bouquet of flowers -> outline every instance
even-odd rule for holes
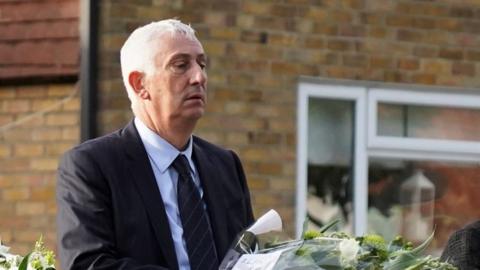
[[[45,248],[42,237],[36,242],[33,251],[24,257],[16,255],[9,253],[9,247],[2,245],[0,240],[0,270],[55,270],[55,260],[53,252]]]
[[[247,229],[246,233],[241,234],[237,243],[235,243],[231,251],[236,251],[237,256],[231,256],[232,252],[228,253],[221,266],[220,270],[254,270],[258,269],[267,270],[292,270],[296,269],[319,270],[406,270],[453,270],[458,269],[446,262],[440,262],[438,258],[421,255],[433,238],[433,234],[423,243],[416,247],[400,236],[388,242],[380,235],[370,234],[358,237],[353,237],[341,232],[326,232],[337,222],[331,222],[318,231],[304,231],[302,239],[280,242],[276,241],[261,243],[261,235],[256,235]]]

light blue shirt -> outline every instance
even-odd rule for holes
[[[200,186],[200,182],[199,177],[192,159],[192,138],[190,138],[187,148],[181,152],[172,145],[150,129],[139,119],[135,117],[134,122],[148,155],[164,205],[171,231],[180,270],[190,270],[190,267],[185,242],[182,236],[183,232],[182,224],[179,212],[177,200],[177,190],[178,174],[174,168],[170,166],[175,159],[180,153],[186,156],[190,165],[190,170],[196,185],[200,192],[200,195],[203,199],[203,191]]]

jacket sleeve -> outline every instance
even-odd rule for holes
[[[57,216],[57,229],[58,251],[61,268],[65,270],[72,269],[139,269],[151,269],[166,270],[166,268],[152,265],[142,265],[130,258],[120,257],[115,247],[115,239],[112,212],[111,197],[109,185],[99,165],[88,151],[74,149],[66,153],[60,163],[57,176],[57,186],[56,195],[58,211]]]
[[[235,152],[231,151],[230,151],[233,157],[235,163],[235,167],[239,178],[239,180],[242,190],[241,189],[244,199],[245,206],[244,204],[244,206],[246,210],[245,217],[245,227],[247,227],[251,225],[254,221],[254,217],[252,209],[250,195],[245,175],[241,162],[239,158]]]

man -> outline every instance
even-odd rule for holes
[[[464,227],[456,231],[451,234],[445,248],[442,253],[441,260],[448,262],[455,266],[460,270],[473,270],[480,269],[480,220],[468,224]]]
[[[111,134],[83,143],[66,153],[59,165],[57,191],[58,213],[58,248],[62,269],[203,269],[216,269],[238,233],[253,222],[249,193],[241,164],[235,153],[220,148],[192,135],[196,122],[204,113],[207,96],[206,55],[192,28],[176,20],[170,19],[149,24],[134,31],[121,49],[121,60],[122,74],[135,118],[124,128]]]

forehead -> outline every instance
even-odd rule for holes
[[[176,55],[188,55],[195,58],[201,55],[204,55],[204,51],[202,46],[198,39],[191,39],[182,34],[176,34],[166,33],[161,35],[154,44],[154,48],[156,49],[156,61],[167,61]]]

